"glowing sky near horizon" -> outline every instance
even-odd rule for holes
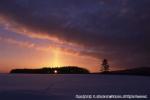
[[[19,34],[12,31],[4,30],[6,29],[2,29],[0,30],[4,32],[1,32],[0,43],[1,52],[0,53],[0,64],[1,66],[0,71],[3,72],[8,72],[12,69],[17,68],[32,68],[51,67],[71,66],[80,66],[84,68],[88,69],[93,72],[99,70],[99,63],[97,59],[89,56],[83,56],[75,50],[73,50],[73,47],[77,47],[71,44],[63,45],[65,44],[60,42],[55,43],[56,41],[47,39],[35,38],[22,35]],[[90,63],[86,63],[89,61],[90,61]],[[67,46],[69,47],[64,47]]]
[[[144,66],[150,66],[150,45],[149,47],[150,39],[150,27],[149,29],[150,23],[150,0],[134,0],[136,1],[128,0],[74,0],[31,0],[0,0],[0,72],[8,72],[14,68],[32,68],[47,67],[51,66],[55,67],[60,66],[78,66],[86,68],[92,72],[96,72],[100,70],[101,59],[107,58],[112,70],[121,69]]]

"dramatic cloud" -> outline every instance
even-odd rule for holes
[[[95,57],[99,59],[106,58],[110,59],[113,62],[114,66],[134,66],[149,65],[150,63],[149,58],[150,60],[150,45],[149,47],[150,39],[150,9],[149,4],[150,6],[150,1],[148,0],[97,0],[43,0],[45,1],[39,0],[0,0],[0,14],[1,24],[5,25],[9,29],[13,29],[17,31],[21,31],[23,33],[27,35],[45,36],[47,36],[50,38],[55,38],[59,40],[59,42],[66,43],[70,43],[78,45],[85,48],[81,51],[79,47],[77,51],[81,53],[79,54],[87,55]]]
[[[81,52],[87,51],[85,52],[89,51],[84,49],[85,48],[76,49],[75,46],[66,45],[62,44],[54,43],[43,45],[45,44],[40,44],[27,41],[20,41],[12,38],[8,38],[0,37],[0,42],[3,42],[19,46],[25,48],[29,48],[34,49],[39,51],[48,52],[58,50],[64,52],[62,53],[72,54],[81,55],[80,52]]]

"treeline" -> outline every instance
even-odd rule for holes
[[[66,66],[64,67],[51,68],[47,68],[33,69],[13,69],[9,72],[12,73],[20,73],[35,74],[87,74],[90,72],[86,69],[75,66]]]
[[[104,74],[117,75],[139,75],[146,76],[150,76],[150,67],[141,67],[137,68],[129,69],[114,71],[109,71],[105,72],[105,71],[100,73],[100,74]]]

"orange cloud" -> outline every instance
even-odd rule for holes
[[[60,47],[63,45],[61,44],[56,43],[45,46],[40,45],[33,43],[25,41],[19,41],[15,39],[11,38],[6,38],[0,37],[0,41],[3,41],[7,43],[17,45],[21,47],[30,48],[31,48],[41,51],[49,52],[51,50],[56,50],[56,49],[60,51],[62,51],[66,53],[77,54],[78,51],[73,50],[73,49],[66,48]]]
[[[0,40],[8,43],[18,45],[22,47],[32,48],[36,45],[35,44],[27,42],[23,42],[15,40],[16,39],[8,38],[4,38],[0,37]]]

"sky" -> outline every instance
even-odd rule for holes
[[[150,44],[149,46],[150,40],[150,6],[149,8],[150,2],[149,0],[0,0],[0,72],[8,72],[14,68],[37,68],[53,66],[53,67],[66,66],[79,66],[87,69],[93,72],[98,72],[100,69],[101,63],[104,58],[108,60],[111,70],[124,69],[145,66],[150,66]]]

